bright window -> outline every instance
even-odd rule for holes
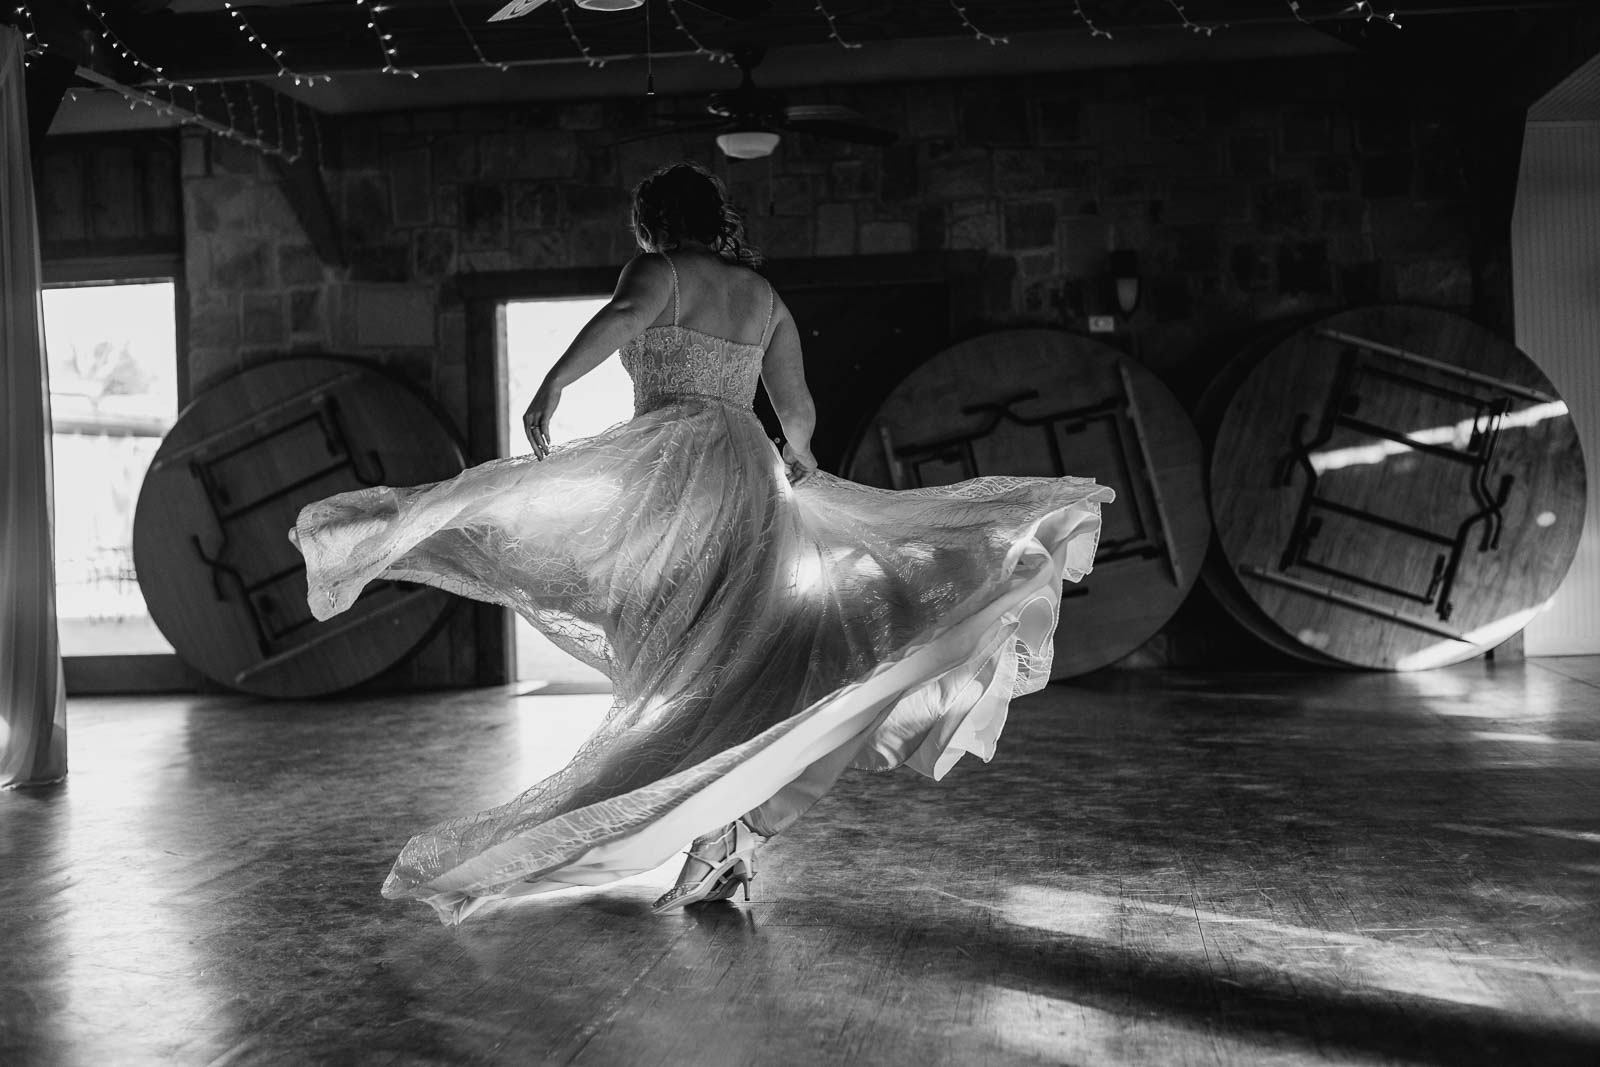
[[[143,477],[162,439],[177,417],[175,296],[171,280],[49,288],[42,293],[54,434],[54,519],[58,612],[62,655],[172,654],[173,650],[151,621],[135,575],[131,548],[134,511]]]
[[[521,301],[507,303],[505,313],[507,405],[506,412],[510,455],[521,455],[532,451],[523,430],[522,416],[543,378],[581,328],[605,302],[606,298],[589,298]],[[593,435],[632,416],[632,385],[615,355],[565,391],[551,426],[552,439],[559,443]],[[561,683],[605,684],[606,678],[557,649],[532,626],[519,618],[517,622],[516,676],[519,681],[539,680]]]

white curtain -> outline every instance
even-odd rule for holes
[[[38,244],[30,162],[22,34],[0,25],[0,387],[0,592],[0,788],[47,784],[66,775],[65,703],[56,623],[51,515],[51,428],[44,349],[42,342]]]

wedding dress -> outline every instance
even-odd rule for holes
[[[565,768],[498,808],[446,822],[411,839],[383,885],[385,897],[423,899],[450,925],[491,899],[606,882],[656,868],[697,835],[742,816],[761,834],[777,833],[819,798],[847,767],[876,770],[906,766],[937,780],[965,753],[991,758],[1011,699],[1047,683],[1062,580],[1079,580],[1091,567],[1107,488],[1081,478],[988,477],[936,488],[888,492],[817,472],[793,486],[751,406],[765,350],[675,323],[648,329],[619,352],[634,387],[634,417],[593,437],[558,446],[542,463],[530,455],[488,462],[443,482],[411,488],[376,487],[334,496],[305,507],[291,536],[306,556],[310,605],[318,620],[340,613],[376,578],[422,583],[514,609],[572,655],[608,674],[615,689],[606,718]]]

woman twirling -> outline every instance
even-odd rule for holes
[[[719,181],[687,162],[660,170],[635,190],[634,226],[641,253],[622,270],[615,292],[550,371],[524,415],[533,455],[489,462],[432,486],[361,489],[306,506],[292,535],[307,558],[310,607],[320,620],[346,609],[374,578],[420,582],[515,609],[571,654],[603,670],[614,682],[613,706],[568,766],[499,808],[451,820],[411,839],[382,887],[385,897],[423,899],[453,924],[490,899],[607,882],[655,868],[693,838],[678,884],[656,903],[657,911],[731,895],[756,875],[754,843],[779,833],[822,796],[847,767],[882,770],[905,765],[937,779],[965,752],[991,758],[1011,698],[1047,682],[1062,579],[1078,580],[1091,566],[1106,489],[1087,479],[981,478],[950,486],[894,492],[857,485],[818,470],[809,445],[816,414],[803,377],[800,338],[784,302],[752,267],[759,262]],[[558,444],[548,434],[562,390],[617,350],[634,386],[634,418],[588,439]],[[787,443],[777,452],[750,408],[759,377],[781,421]]]

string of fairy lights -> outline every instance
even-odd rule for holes
[[[114,32],[101,11],[89,0],[83,0],[83,5],[95,21],[98,27],[97,31],[114,53],[151,75],[158,86],[165,88],[191,88],[187,83],[177,82],[167,78],[163,67],[153,65],[138,57],[128,45]]]
[[[384,57],[385,62],[381,69],[383,73],[408,76],[415,79],[420,77],[420,72],[401,66],[398,61],[396,47],[392,44],[393,35],[384,31],[379,24],[378,16],[385,6],[366,0],[354,0],[357,6],[366,11],[367,27],[373,34]]]
[[[1073,0],[1074,13],[1089,31],[1091,38],[1103,38],[1107,40],[1113,39],[1113,35],[1109,32],[1100,28],[1083,8],[1082,0]]]
[[[132,111],[144,107],[186,125],[194,125],[291,163],[296,162],[310,149],[317,165],[322,165],[322,134],[319,113],[303,104],[252,82],[185,80],[168,77],[164,67],[146,60],[119,36],[93,0],[79,0],[93,21],[92,27],[113,53],[148,76],[153,88],[134,87],[99,76],[93,81],[120,94]],[[283,63],[282,53],[266,43],[243,16],[224,3],[239,31],[271,57],[279,68],[279,76],[293,78],[296,85],[313,85],[331,80],[331,76],[298,74]],[[29,0],[14,0],[14,9],[24,36],[25,56],[46,53]],[[271,103],[277,134],[276,143],[264,139],[263,93]],[[214,88],[223,118],[209,116],[203,88]],[[240,108],[233,97],[242,93],[249,116],[248,129],[241,121]],[[286,105],[291,113],[287,122],[283,113]]]
[[[1183,29],[1198,36],[1211,37],[1218,30],[1227,28],[1227,23],[1211,24],[1205,24],[1196,22],[1190,19],[1184,6],[1179,0],[1167,0],[1168,5],[1174,10],[1181,23]]]
[[[127,99],[131,109],[143,105],[261,150],[296,162],[310,146],[320,166],[322,137],[318,111],[268,89],[278,143],[268,143],[259,136],[264,118],[255,82],[240,82],[250,117],[249,132],[242,128],[229,82],[169,78],[164,67],[145,60],[115,32],[104,11],[92,0],[76,0],[91,17],[91,27],[114,54],[147,76],[155,91],[107,82]],[[277,76],[308,87],[334,80],[332,74],[300,72],[287,62],[283,51],[268,41],[233,0],[224,0],[223,6],[237,32],[273,62]],[[382,58],[381,73],[418,79],[422,72],[404,63],[394,36],[381,21],[389,6],[377,0],[350,0],[359,10]],[[1282,0],[1294,19],[1309,26],[1333,17],[1401,27],[1398,11],[1379,7],[1375,0],[1342,0],[1340,9],[1312,15],[1307,11],[1311,0]],[[698,55],[715,62],[728,62],[728,52],[709,46],[695,35],[683,17],[678,0],[664,0],[678,33]],[[1208,38],[1229,27],[1227,23],[1200,21],[1189,13],[1194,0],[1165,0],[1181,30]],[[29,0],[11,0],[24,41],[25,59],[46,52]],[[491,59],[455,0],[447,1],[478,65],[508,72],[514,64],[504,59]],[[590,67],[605,67],[607,59],[595,53],[581,35],[567,10],[574,0],[554,0],[564,28],[579,58]],[[977,41],[992,46],[1010,44],[1010,38],[982,30],[968,9],[973,0],[945,0],[961,27]],[[1071,0],[1072,13],[1091,39],[1113,40],[1113,34],[1096,20],[1095,8],[1106,0]],[[812,0],[830,41],[846,50],[862,49],[863,43],[848,37],[825,0]],[[204,116],[201,84],[215,85],[225,122]],[[179,104],[181,92],[189,95],[188,104]],[[283,112],[286,102],[291,114],[286,122]]]
[[[24,64],[28,63],[31,57],[38,49],[38,40],[37,27],[33,19],[31,10],[26,3],[18,3],[14,11],[19,20],[18,27],[24,35]]]
[[[1399,29],[1402,25],[1398,20],[1398,12],[1391,10],[1387,12],[1381,11],[1369,0],[1354,0],[1340,12],[1341,16],[1347,17],[1352,16],[1359,17],[1366,22],[1382,22]],[[1308,25],[1314,24],[1312,20],[1306,17],[1303,10],[1304,0],[1285,0],[1289,9],[1297,20]]]
[[[835,16],[828,9],[823,0],[816,0],[814,10],[821,15],[827,24],[829,37],[841,47],[848,50],[862,48],[862,43],[845,39],[840,33]]]
[[[1352,10],[1362,16],[1366,22],[1384,22],[1399,29],[1401,25],[1397,20],[1397,13],[1392,10],[1386,13],[1377,10],[1371,0],[1355,0]]]
[[[304,75],[291,70],[283,61],[283,51],[268,45],[253,28],[242,11],[229,0],[224,0],[224,7],[231,17],[236,27],[250,42],[254,44],[274,62],[278,69],[277,77],[290,77],[295,85],[313,85],[331,80],[331,76],[323,74]]]
[[[590,68],[600,68],[606,65],[605,59],[597,57],[593,54],[577,32],[570,19],[564,0],[557,0],[556,6],[560,14],[570,39],[584,61]]]
[[[980,42],[991,45],[1009,44],[1008,38],[991,34],[983,31],[971,20],[964,5],[957,0],[948,0],[950,7],[955,11],[963,26],[967,30]]]
[[[728,62],[731,58],[726,51],[710,49],[703,44],[693,33],[685,23],[678,8],[678,0],[666,0],[668,9],[672,16],[679,32],[689,43],[694,49],[696,55],[700,55],[712,61],[722,63]]]
[[[473,50],[480,65],[492,66],[503,72],[509,71],[511,65],[502,61],[492,61],[488,59],[483,50],[481,44],[461,13],[456,0],[449,0],[449,5],[458,24]]]

